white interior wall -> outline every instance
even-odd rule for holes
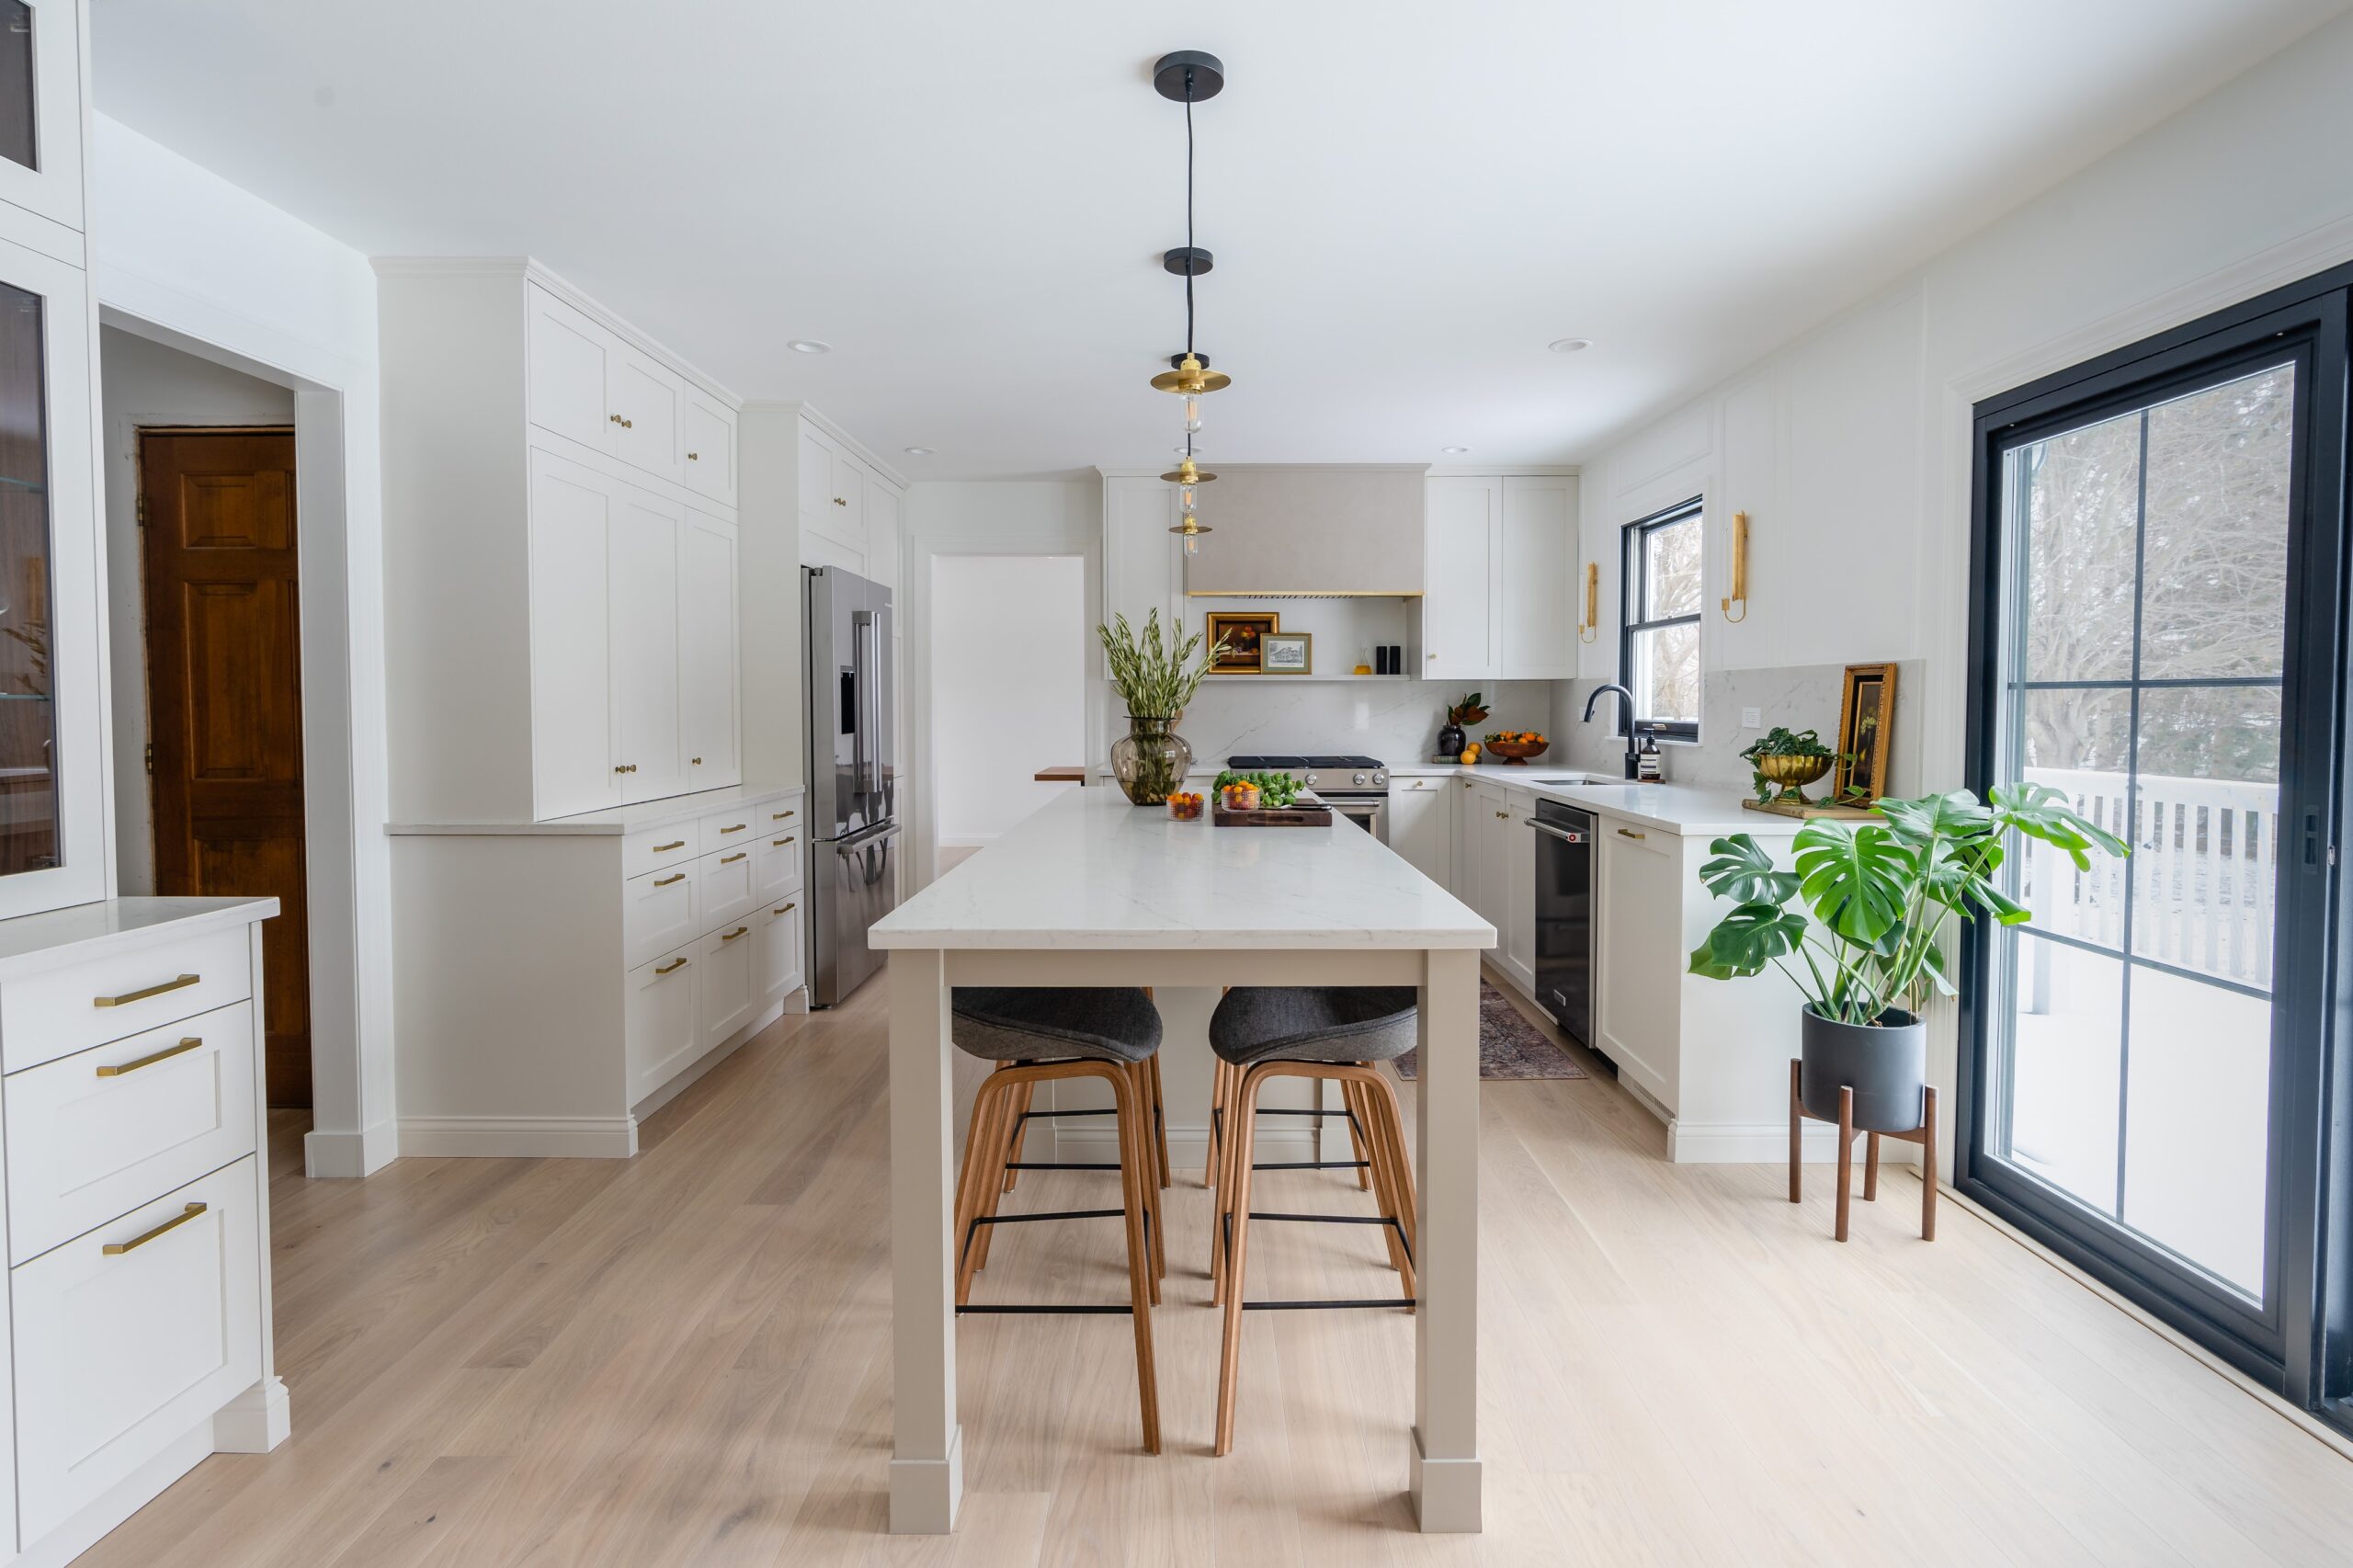
[[[102,114],[93,119],[91,269],[105,322],[292,390],[295,396],[301,594],[314,1110],[305,1162],[313,1176],[364,1176],[396,1156],[389,842],[386,838],[387,750],[375,277],[364,256]]]
[[[1035,781],[1040,767],[1086,762],[1087,657],[1093,628],[1087,618],[1084,556],[938,555],[933,556],[930,631],[932,736],[940,789],[937,804],[938,845],[971,847],[989,844],[1051,799],[1075,786]]]
[[[1701,492],[1710,498],[1702,669],[1763,669],[1887,660],[1925,660],[1915,790],[1959,785],[1963,761],[1972,405],[1978,400],[2353,257],[2353,17],[2328,25],[1930,261],[1906,278],[1678,408],[1650,421],[1584,463],[1583,545],[1603,573],[1603,635],[1583,652],[1583,677],[1616,678],[1619,527],[1657,506]],[[1717,602],[1728,591],[1730,517],[1737,509],[1751,514],[1750,605],[1745,621],[1728,623]],[[1956,1013],[1942,1004],[1932,1014],[1932,1072],[1951,1104],[1956,1071]]]
[[[138,492],[138,431],[142,426],[292,425],[295,415],[294,392],[108,326],[100,330],[103,464],[115,798],[114,808],[118,893],[148,895],[154,892],[151,797],[143,754],[148,736],[141,536],[135,509]]]

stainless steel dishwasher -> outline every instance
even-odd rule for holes
[[[1565,1033],[1592,1049],[1594,998],[1593,818],[1589,812],[1555,801],[1540,798],[1530,825],[1535,835],[1534,999]]]

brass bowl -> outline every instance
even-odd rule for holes
[[[1826,756],[1764,756],[1752,759],[1755,770],[1771,783],[1799,801],[1803,801],[1802,787],[1819,779],[1829,771],[1835,759]]]

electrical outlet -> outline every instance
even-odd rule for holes
[[[1761,709],[1755,707],[1747,707],[1741,710],[1741,722],[1744,728],[1753,730],[1761,728]]]

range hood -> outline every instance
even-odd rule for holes
[[[1199,553],[1186,561],[1186,593],[1192,597],[1420,597],[1424,589],[1424,520],[1425,465],[1338,466],[1211,466],[1220,477],[1200,488],[1198,510],[1201,522],[1214,531],[1199,540]]]

